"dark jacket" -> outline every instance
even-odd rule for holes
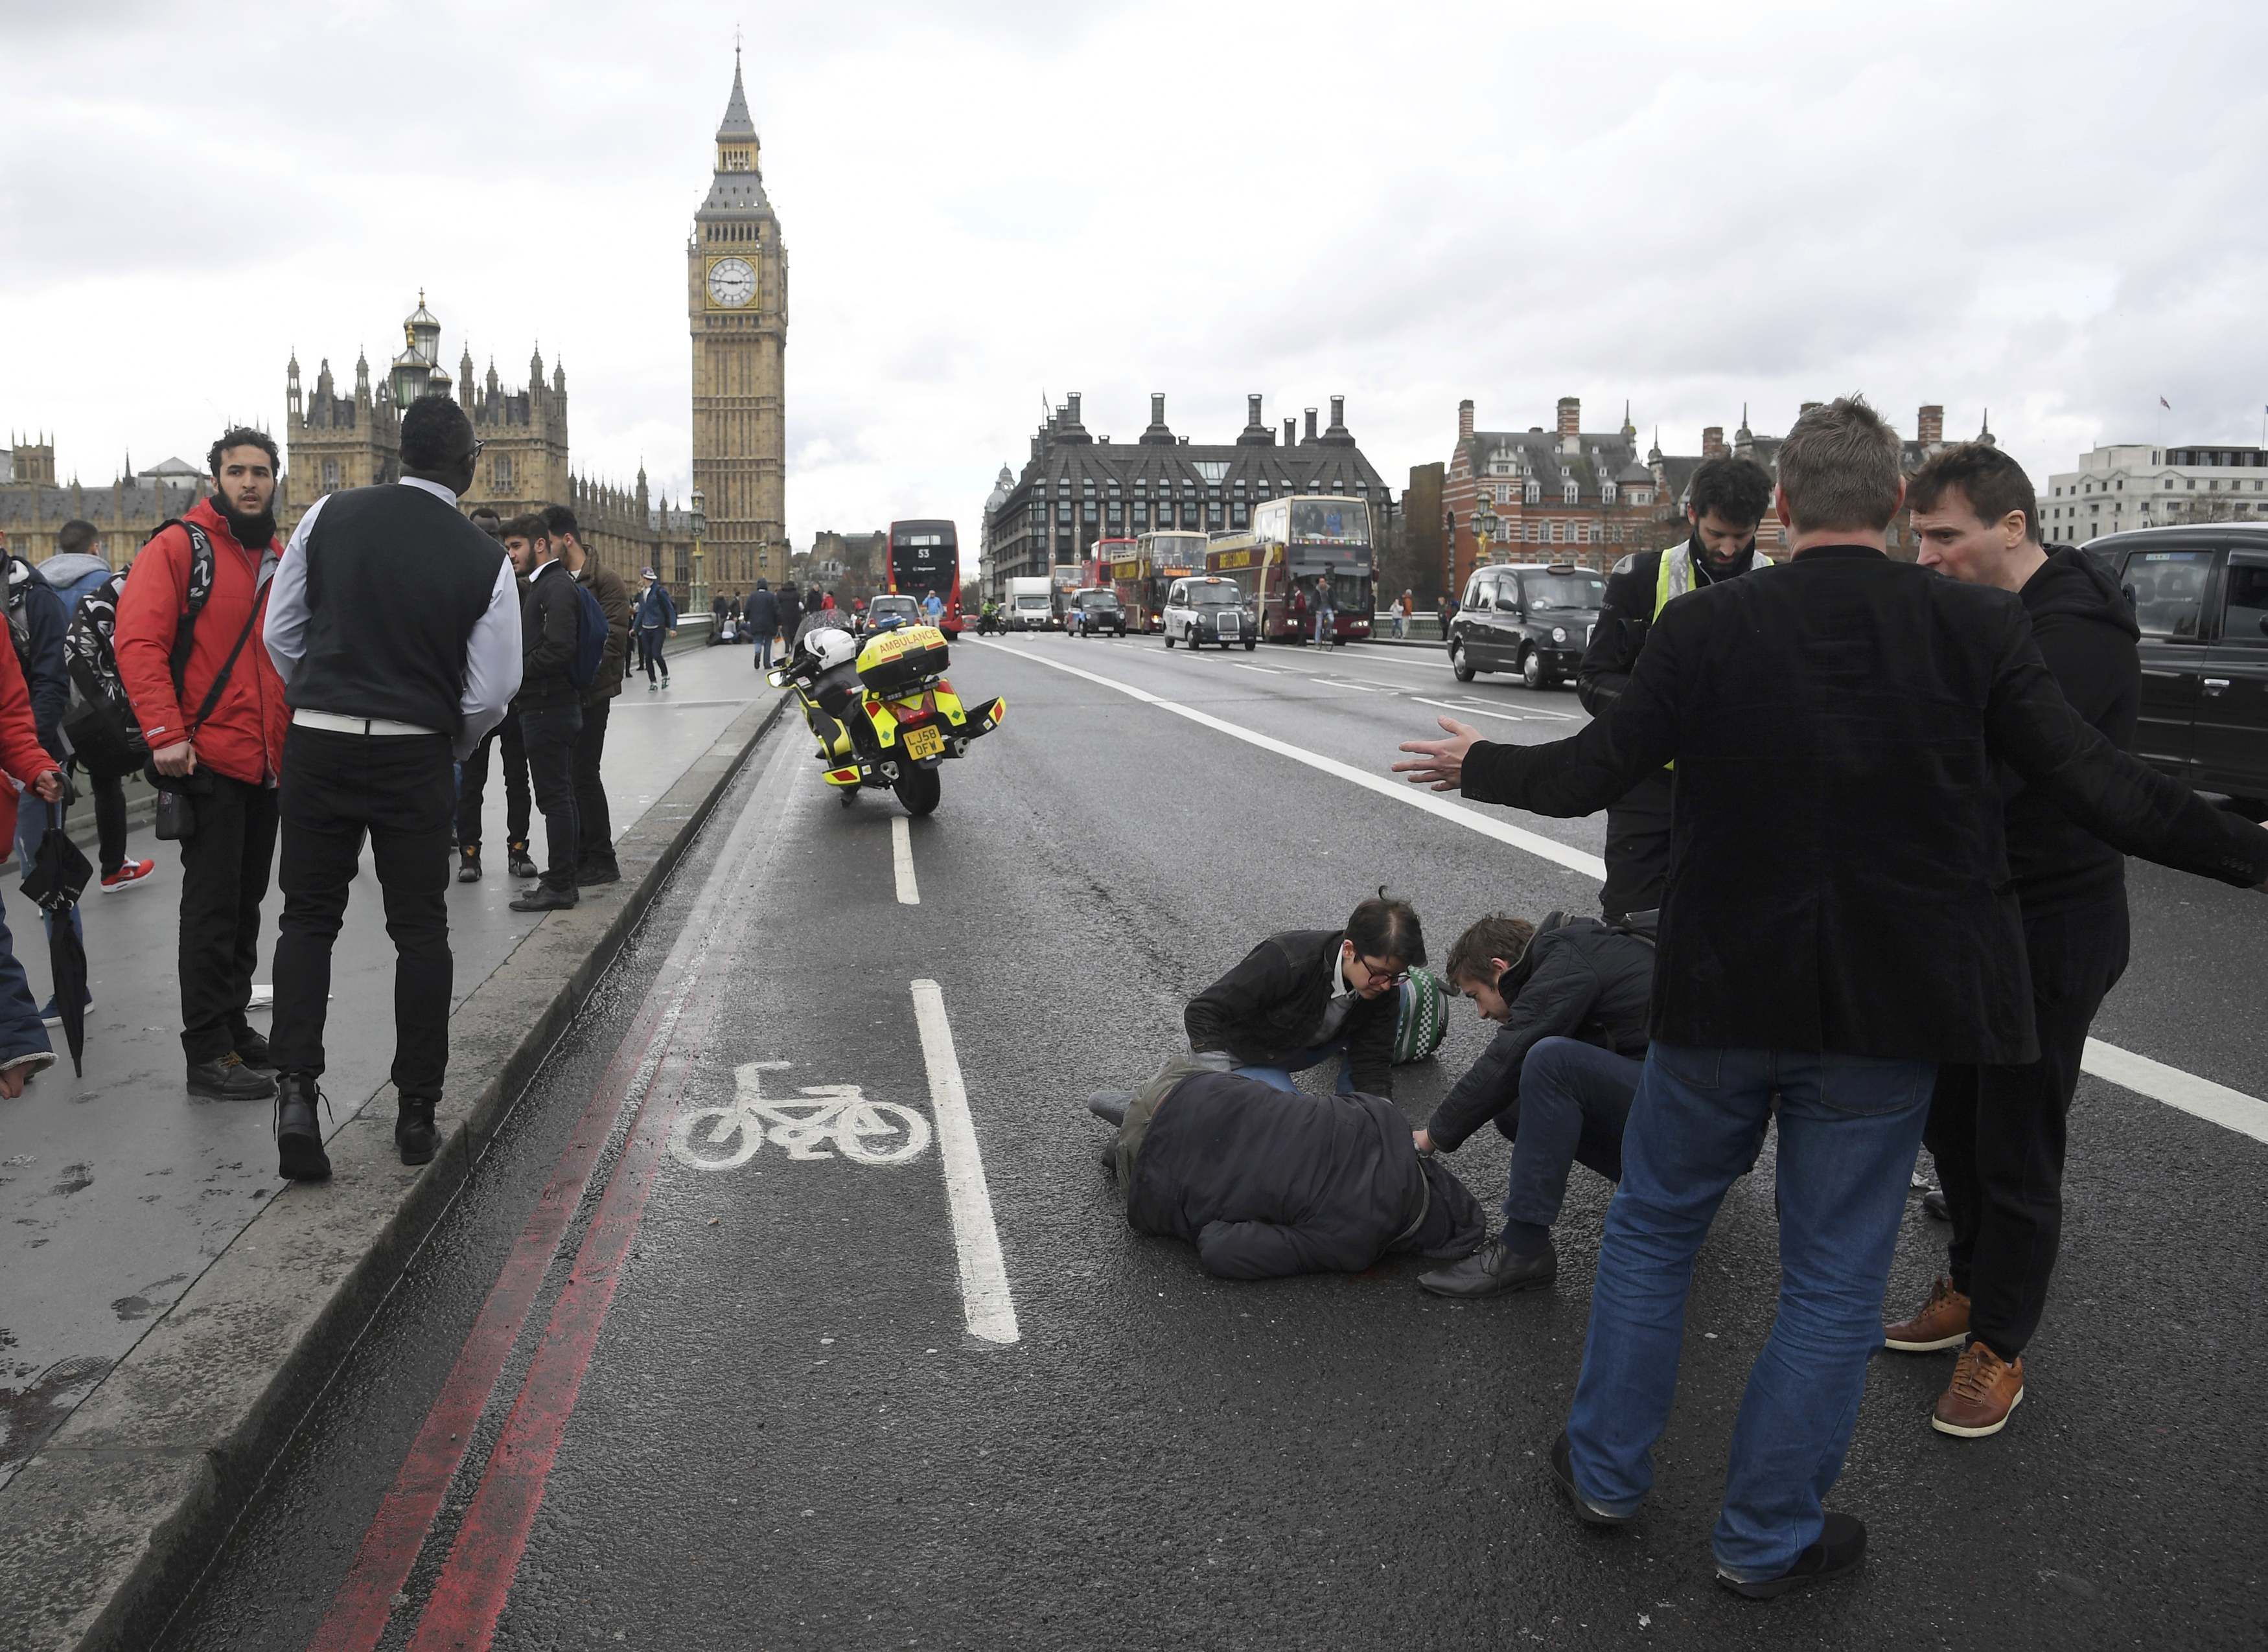
[[[804,611],[799,593],[792,582],[783,585],[777,593],[780,635],[792,638],[803,616]]]
[[[2118,750],[2129,750],[2135,736],[2140,691],[2139,628],[2130,606],[2113,580],[2075,548],[2054,550],[2019,592],[2043,658],[2072,708]],[[2020,902],[2028,916],[2123,897],[2124,857],[2004,764],[2001,772],[2008,856]]]
[[[586,554],[583,573],[577,577],[593,592],[608,620],[608,635],[598,674],[581,698],[585,706],[598,705],[622,694],[631,631],[631,605],[625,584],[619,575],[603,566],[594,555]]]
[[[1646,1052],[1655,948],[1646,939],[1595,919],[1553,913],[1542,923],[1520,959],[1513,961],[1496,984],[1511,1013],[1484,1053],[1437,1106],[1426,1127],[1437,1148],[1453,1152],[1488,1120],[1518,1104],[1521,1073],[1528,1052],[1545,1037],[1569,1037],[1636,1059]]]
[[[1284,932],[1260,942],[1239,964],[1189,1002],[1183,1017],[1193,1051],[1227,1051],[1241,1065],[1272,1066],[1312,1046],[1332,995],[1334,963],[1345,933],[1339,931]],[[1391,1062],[1399,995],[1389,992],[1373,1001],[1358,997],[1343,1026],[1355,1090],[1391,1098]]]
[[[1392,1250],[1452,1257],[1468,1252],[1481,1239],[1484,1221],[1477,1203],[1447,1167],[1416,1153],[1409,1124],[1389,1100],[1366,1093],[1321,1098],[1285,1092],[1234,1073],[1197,1072],[1175,1083],[1150,1116],[1126,1184],[1128,1222],[1138,1231],[1192,1241],[1207,1272],[1225,1278],[1256,1279],[1314,1272],[1361,1272]]]
[[[524,670],[521,687],[512,704],[515,712],[534,712],[580,703],[580,695],[568,672],[578,646],[580,610],[575,579],[562,564],[541,566],[529,578],[523,600],[522,631]]]
[[[1578,670],[1577,687],[1579,701],[1594,717],[1604,716],[1628,681],[1653,624],[1663,551],[1636,552],[1617,561],[1609,576],[1599,616]],[[1720,581],[1712,578],[1705,561],[1690,538],[1687,547],[1693,551],[1695,590]],[[1769,560],[1752,546],[1739,573],[1751,572]]]
[[[41,745],[51,753],[64,750],[60,738],[61,722],[70,702],[70,681],[64,650],[70,615],[59,594],[33,563],[11,553],[5,556],[6,598],[10,628],[17,633],[17,650],[26,679],[35,726]]]
[[[778,599],[770,589],[759,589],[748,594],[744,611],[747,630],[756,636],[769,636],[780,629],[781,612]]]
[[[666,586],[657,580],[647,586],[636,599],[635,613],[636,624],[642,629],[674,629],[678,623],[678,613],[674,599]]]
[[[1594,813],[1665,761],[1678,764],[1669,884],[1660,921],[1652,1031],[1655,1041],[1711,1047],[1765,1047],[1942,1061],[2024,1065],[2038,1058],[2030,982],[2005,842],[1996,759],[2114,847],[2181,869],[2248,886],[2268,877],[2268,833],[2122,754],[2071,709],[2043,661],[2015,595],[1954,582],[1861,546],[1822,546],[1765,576],[1699,589],[1666,608],[1612,711],[1567,741],[1536,746],[1476,745],[1463,766],[1463,795],[1561,818]]]

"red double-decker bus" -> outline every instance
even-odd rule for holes
[[[938,624],[948,637],[957,637],[962,629],[956,530],[950,520],[911,519],[893,522],[889,526],[887,588],[890,591],[909,595],[925,605],[927,597],[935,593],[945,606]]]

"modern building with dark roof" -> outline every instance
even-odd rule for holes
[[[1197,445],[1167,425],[1164,394],[1152,395],[1149,424],[1131,444],[1094,437],[1083,424],[1081,395],[1074,392],[1046,418],[1032,437],[1029,456],[1020,475],[1003,474],[985,505],[981,568],[987,593],[998,595],[1007,577],[1039,576],[1087,557],[1097,540],[1131,537],[1160,529],[1226,532],[1248,527],[1251,506],[1263,500],[1295,493],[1336,493],[1363,498],[1373,507],[1374,535],[1382,537],[1392,503],[1389,491],[1345,424],[1344,395],[1329,398],[1330,422],[1319,431],[1316,408],[1306,409],[1304,428],[1287,418],[1279,434],[1263,421],[1261,395],[1248,397],[1248,422],[1231,442]]]

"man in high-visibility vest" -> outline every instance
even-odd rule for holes
[[[1692,475],[1687,501],[1688,540],[1665,550],[1636,553],[1617,562],[1608,580],[1601,613],[1578,672],[1578,697],[1594,717],[1606,715],[1627,682],[1655,618],[1669,601],[1690,590],[1747,573],[1769,561],[1756,547],[1756,529],[1773,498],[1773,483],[1768,473],[1753,460],[1719,455],[1703,463]],[[1608,811],[1607,877],[1602,894],[1602,912],[1610,920],[1653,910],[1662,900],[1668,858],[1673,781],[1669,769],[1653,774]]]

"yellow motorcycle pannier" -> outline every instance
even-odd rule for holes
[[[928,626],[904,626],[878,634],[867,641],[856,659],[856,668],[860,679],[870,690],[881,694],[902,694],[924,686],[943,676],[949,666],[949,647],[940,630]]]

